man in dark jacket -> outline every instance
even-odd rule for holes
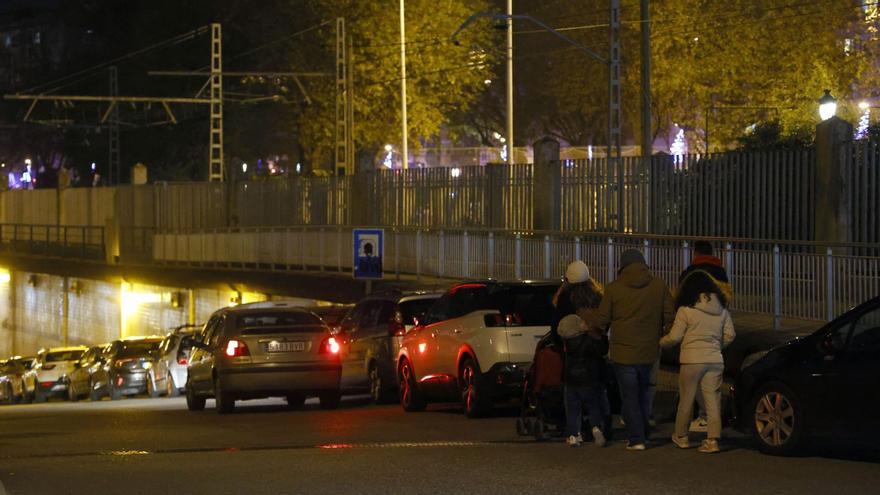
[[[722,261],[713,254],[713,246],[707,241],[701,240],[694,243],[694,256],[691,263],[681,274],[678,281],[679,286],[688,275],[694,271],[699,270],[705,271],[718,281],[725,284],[729,283],[727,272],[723,266]]]
[[[631,248],[621,255],[617,279],[607,286],[600,307],[588,317],[588,322],[592,328],[606,328],[610,323],[610,356],[620,391],[624,417],[629,436],[628,450],[644,450],[649,431],[649,419],[651,412],[650,376],[652,367],[659,358],[659,340],[674,320],[674,303],[670,293],[664,282],[650,273],[642,253]]]
[[[581,317],[575,314],[570,314],[560,320],[558,327],[559,336],[563,339],[565,358],[563,380],[565,391],[566,420],[569,446],[579,446],[583,441],[581,429],[583,423],[582,419],[584,406],[588,411],[594,444],[602,448],[606,442],[606,436],[610,434],[610,405],[607,397],[606,384],[605,357],[608,351],[608,340],[601,332],[591,331]]]

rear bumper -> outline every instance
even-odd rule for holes
[[[132,372],[120,371],[112,377],[112,384],[114,389],[124,394],[134,394],[146,392],[147,378],[147,371],[130,371]]]
[[[531,363],[497,363],[482,375],[483,380],[489,391],[491,398],[495,401],[501,401],[520,398],[522,395],[522,389],[525,378]]]
[[[39,391],[41,394],[46,395],[61,394],[67,391],[68,387],[68,381],[64,378],[60,378],[56,381],[51,382],[39,381],[35,381],[35,389]]]
[[[262,364],[256,365],[252,364],[218,369],[224,391],[247,394],[259,394],[340,390],[341,365],[337,363],[306,363],[304,364]]]

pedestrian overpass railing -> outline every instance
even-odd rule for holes
[[[484,230],[455,230],[385,229],[383,265],[386,279],[407,276],[448,279],[494,278],[499,279],[559,279],[569,261],[580,258],[587,263],[595,279],[606,284],[615,277],[619,255],[627,248],[641,249],[654,273],[672,288],[691,258],[691,243],[697,239],[684,237],[595,233],[524,233]],[[730,309],[774,315],[777,321],[784,317],[827,320],[866,299],[880,295],[880,246],[864,244],[826,244],[813,242],[742,239],[702,238],[713,242],[728,271],[734,291]],[[152,240],[152,260],[157,263],[226,268],[317,271],[351,273],[353,260],[353,228],[334,226],[310,227],[232,228],[156,233]]]

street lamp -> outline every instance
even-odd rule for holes
[[[829,119],[836,114],[837,106],[836,99],[831,94],[829,89],[825,89],[824,94],[818,101],[820,118],[824,121]]]

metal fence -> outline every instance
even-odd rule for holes
[[[103,259],[105,251],[105,231],[104,227],[82,226],[67,226],[20,224],[0,224],[0,250],[6,253],[70,258],[75,259]]]
[[[386,277],[412,276],[448,279],[490,278],[505,279],[550,279],[559,277],[572,259],[584,259],[599,282],[607,283],[615,278],[619,256],[627,248],[637,248],[643,251],[653,272],[672,288],[692,257],[688,239],[672,236],[537,234],[529,235],[498,231],[434,231],[410,229],[386,229],[384,264]],[[732,309],[773,315],[778,319],[789,317],[819,320],[828,319],[869,298],[880,295],[880,247],[859,245],[827,245],[787,241],[780,242],[735,239],[725,241],[719,253],[728,269],[735,295],[731,303]],[[324,227],[224,229],[192,232],[163,233],[155,235],[153,258],[155,262],[230,268],[348,272],[352,268],[351,228],[328,226]],[[855,248],[872,251],[867,255],[851,254]]]
[[[851,237],[854,242],[880,242],[880,142],[869,140],[863,140],[855,143],[848,148],[849,156],[845,162],[850,165],[850,169],[846,171],[850,176],[848,182],[854,185],[851,191],[847,191],[850,204],[849,210],[853,212],[852,222],[850,226]]]

